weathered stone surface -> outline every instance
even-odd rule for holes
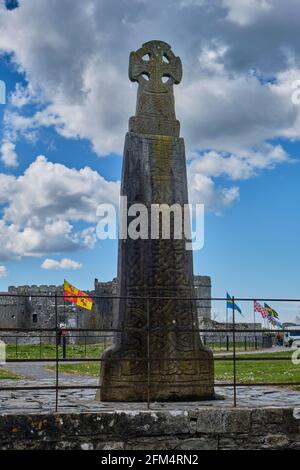
[[[74,413],[41,414],[26,415],[22,414],[14,415],[4,414],[0,415],[0,449],[33,449],[126,450],[202,450],[231,449],[235,450],[248,449],[300,449],[300,430],[295,431],[299,423],[293,416],[293,408],[281,409],[277,416],[278,431],[269,432],[265,426],[274,420],[274,410],[266,408],[259,411],[260,416],[259,427],[256,414],[259,410],[250,408],[224,409],[220,415],[219,409],[210,409],[204,407],[184,412],[177,410],[177,412],[165,411],[157,412],[147,411],[125,412]],[[196,418],[198,423],[206,422],[209,417],[213,423],[218,423],[216,429],[212,426],[203,432],[191,424]],[[237,424],[244,421],[248,424],[239,428]],[[257,425],[254,432],[253,423]]]
[[[136,51],[130,54],[129,69],[129,77],[131,81],[135,81],[139,83],[137,98],[136,115],[130,118],[129,125],[129,131],[140,134],[149,134],[179,137],[180,123],[176,120],[173,89],[173,84],[180,83],[182,76],[182,67],[180,58],[175,56],[169,45],[162,41],[149,41]]]
[[[251,431],[256,434],[262,431],[262,423],[264,428],[265,432],[271,433],[286,433],[289,429],[289,432],[300,432],[300,421],[294,418],[292,409],[283,411],[283,408],[278,407],[269,407],[267,416],[263,409],[256,409],[251,412]]]
[[[205,436],[203,437],[195,438],[183,440],[180,443],[177,447],[174,448],[177,450],[217,450],[218,448],[218,436],[212,437]]]
[[[148,411],[148,403],[106,402],[95,400],[95,391],[91,388],[86,389],[81,387],[86,385],[97,386],[98,382],[97,378],[82,376],[77,376],[61,373],[59,377],[59,384],[79,388],[61,391],[59,395],[58,406],[59,411],[70,412],[94,412],[92,413],[119,411],[133,412]],[[254,386],[249,388],[237,387],[238,406],[245,408],[253,407],[254,402],[257,409],[263,409],[267,406],[269,410],[276,408],[288,408],[292,410],[290,418],[295,425],[300,424],[299,404],[300,400],[300,393],[287,388]],[[55,391],[43,390],[28,390],[0,391],[0,414],[17,414],[21,412],[25,414],[48,413],[55,411]],[[196,401],[180,402],[180,406],[175,402],[157,402],[149,404],[152,412],[160,411],[177,413],[187,411],[190,417],[189,428],[191,432],[195,432],[198,416],[198,408],[209,410],[213,408],[216,409],[231,408],[233,403],[233,387],[218,387],[218,398],[221,394],[222,399],[206,401]],[[26,367],[30,366],[31,379],[13,380],[1,380],[1,385],[13,390],[16,384],[21,387],[29,387],[40,386],[47,387],[55,385],[55,371],[43,370],[43,375],[40,374],[41,367],[39,363],[27,363]],[[5,367],[14,372],[21,375],[19,364],[8,363]],[[278,428],[277,423],[269,424],[269,432],[272,433],[272,427]],[[256,417],[251,424],[253,431],[255,426],[259,424]],[[48,378],[44,378],[44,372],[48,372]],[[202,415],[201,420],[203,421],[206,415]],[[268,391],[273,393],[264,393]],[[295,432],[298,433],[298,427]]]
[[[278,434],[276,435],[267,435],[265,439],[265,444],[262,446],[266,448],[279,449],[285,449],[289,446],[290,442],[287,436]]]
[[[186,240],[190,234],[183,234],[184,224],[180,227],[181,239],[176,237],[172,228],[169,239],[164,239],[161,229],[157,238],[119,240],[119,261],[118,272],[119,295],[124,298],[119,302],[118,329],[134,329],[122,332],[118,335],[115,346],[105,352],[102,358],[100,397],[102,401],[145,401],[149,398],[157,401],[210,399],[214,397],[213,378],[213,361],[211,351],[202,345],[198,331],[197,307],[194,296],[192,251],[186,250]],[[136,119],[144,121],[142,134],[138,124],[130,124],[130,132],[126,135],[124,155],[121,195],[127,197],[127,211],[134,203],[144,204],[149,210],[153,204],[178,204],[182,215],[184,204],[188,204],[188,196],[184,142],[169,126],[170,122],[176,123],[173,90],[173,83],[179,83],[181,76],[181,60],[175,57],[168,45],[159,41],[150,41],[140,50],[131,54],[129,72],[131,79],[139,82]],[[158,123],[165,122],[167,131],[159,132],[152,127],[152,118]],[[153,219],[149,216],[148,236],[153,228]],[[162,76],[169,76],[167,83],[162,83]],[[143,56],[149,53],[149,61],[144,61]],[[142,77],[145,73],[149,75],[148,82]],[[147,305],[146,297],[152,298]],[[163,56],[168,62],[164,63]]]
[[[201,413],[197,421],[197,432],[204,433],[215,433],[219,434],[238,433],[245,433],[250,431],[250,410],[243,410],[242,415],[239,410],[232,410],[229,415],[224,409],[210,409]]]

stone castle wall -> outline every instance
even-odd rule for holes
[[[34,285],[10,286],[7,292],[0,293],[0,328],[19,328],[33,330],[27,333],[5,332],[0,333],[1,338],[5,336],[7,343],[15,343],[17,335],[19,343],[39,343],[39,336],[44,336],[43,341],[51,343],[55,342],[55,332],[38,332],[34,335],[34,330],[40,328],[44,329],[55,328],[55,294],[57,297],[58,323],[66,323],[67,327],[72,328],[96,330],[93,332],[75,332],[69,335],[67,340],[71,343],[77,343],[82,341],[82,336],[88,336],[87,342],[98,342],[101,336],[113,336],[108,332],[97,332],[97,330],[116,328],[116,316],[118,300],[109,297],[118,295],[118,284],[116,278],[108,282],[102,282],[95,278],[94,290],[87,291],[89,295],[99,297],[94,299],[94,305],[92,311],[79,308],[73,304],[63,300],[63,286],[49,285]],[[211,298],[211,279],[207,276],[194,276],[195,282],[195,297]],[[211,315],[211,300],[196,301],[199,320],[209,320]]]
[[[207,299],[205,300],[196,300],[198,316],[200,322],[204,320],[211,320],[211,280],[210,276],[206,276],[194,275],[194,280],[195,298]]]
[[[16,298],[8,296],[0,296],[1,328],[26,328],[30,320],[30,316],[28,307],[28,303],[25,297]]]

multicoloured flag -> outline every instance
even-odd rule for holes
[[[271,307],[268,304],[264,303],[264,307],[269,313],[269,315],[275,318],[279,318],[279,316],[277,312]]]
[[[234,302],[233,301],[232,297],[227,293],[226,292],[227,300],[226,302],[227,308],[233,309],[237,311],[243,316],[240,307]]]
[[[267,318],[268,321],[274,326],[276,326],[275,321],[275,319],[271,316],[269,315]]]
[[[255,300],[254,301],[254,311],[257,312],[261,314],[263,318],[267,318],[269,317],[269,313],[266,309],[266,308],[261,305],[260,303]]]
[[[281,322],[273,318],[273,320],[275,324],[274,326],[276,326],[283,329],[283,326]]]
[[[274,327],[282,328],[283,330],[283,326],[281,322],[276,319],[272,316],[269,315],[267,318],[267,319],[272,325]]]
[[[64,299],[67,301],[74,303],[79,307],[91,310],[93,305],[93,301],[92,299],[88,297],[88,294],[78,289],[72,285],[66,280],[64,280]]]

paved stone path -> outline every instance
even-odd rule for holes
[[[0,414],[20,412],[31,413],[45,413],[55,411],[56,392],[52,390],[30,390],[26,391],[10,390],[0,392]],[[270,406],[289,407],[300,406],[300,392],[281,387],[252,386],[254,387],[237,387],[237,405],[242,407],[249,406]],[[133,410],[147,410],[147,404],[134,403],[130,404],[114,403],[101,403],[94,400],[96,389],[80,389],[64,390],[58,392],[59,412],[102,411],[110,411],[126,409]],[[26,363],[6,363],[4,368],[23,377],[19,380],[0,380],[0,387],[7,387],[11,388],[37,386],[50,387],[55,385],[56,373],[46,368],[55,362],[41,363],[35,362]],[[216,392],[221,399],[213,401],[181,403],[151,403],[151,409],[155,410],[172,409],[193,409],[200,406],[225,407],[233,406],[233,389],[229,387],[216,387]],[[98,379],[93,377],[72,375],[73,374],[59,373],[59,385],[76,386],[89,385],[98,386]],[[272,352],[278,352],[278,348],[273,348]]]
[[[40,380],[45,379],[49,379],[53,376],[55,378],[54,373],[46,369],[47,365],[53,365],[53,363],[45,363],[27,362],[22,363],[6,363],[4,369],[14,373],[25,378]],[[1,380],[0,386],[2,382]]]
[[[46,368],[55,366],[55,362],[51,362],[45,362],[41,363],[39,362],[9,363],[5,363],[4,369],[14,373],[24,378],[29,379],[34,379],[38,381],[45,379],[49,379],[50,380],[55,381],[55,371]],[[62,379],[70,377],[75,375],[59,372],[59,377]],[[71,363],[74,364],[81,363],[80,361]],[[2,381],[0,385],[1,386]]]
[[[0,393],[0,414],[27,413],[46,413],[55,411],[55,403],[56,395],[54,390],[2,391]],[[61,390],[58,395],[59,412],[73,412],[129,410],[134,411],[147,409],[147,403],[102,403],[95,400],[95,389],[79,389],[73,390]],[[237,387],[237,403],[239,407],[300,407],[300,393],[289,389],[276,387]],[[202,406],[223,407],[231,407],[233,403],[233,389],[228,387],[215,387],[219,398],[215,401],[170,403],[151,403],[151,410],[183,410],[194,409]],[[1,380],[0,387],[13,387],[18,386],[26,387],[39,385],[44,386],[54,386],[54,373],[52,379],[26,380]],[[80,386],[85,385],[98,385],[98,378],[65,376],[58,381],[60,385]]]

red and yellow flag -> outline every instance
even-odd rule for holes
[[[88,294],[78,289],[72,285],[66,280],[64,280],[64,299],[67,301],[74,303],[79,307],[91,310],[93,305],[93,300],[87,296],[89,295]],[[82,296],[80,297],[72,297],[74,296]]]

